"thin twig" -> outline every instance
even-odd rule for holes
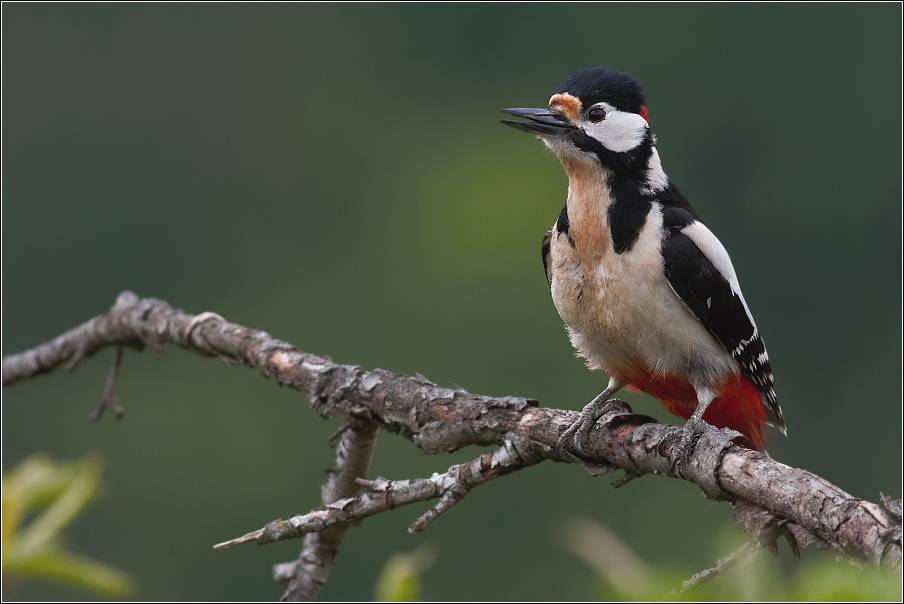
[[[758,549],[753,543],[748,541],[743,544],[737,549],[726,557],[720,559],[713,565],[695,574],[689,579],[683,582],[681,589],[676,592],[680,595],[686,593],[717,576],[721,575],[728,571],[740,557],[756,552]],[[671,595],[676,595],[674,589]]]
[[[413,534],[419,533],[441,514],[459,502],[472,488],[542,461],[546,452],[536,452],[526,443],[523,435],[514,435],[504,446],[464,464],[453,465],[444,474],[435,474],[430,478],[393,481],[378,477],[374,480],[357,479],[356,483],[366,490],[359,495],[331,502],[306,514],[293,516],[286,520],[274,520],[263,528],[235,539],[218,544],[214,549],[223,549],[254,541],[261,545],[269,543],[302,537],[338,527],[346,527],[374,515],[423,501],[440,499],[436,505],[412,524],[408,531]]]
[[[248,533],[240,537],[236,538],[220,543],[214,545],[213,548],[218,550],[230,548],[234,546],[255,541],[261,538],[264,533],[265,529],[258,529],[258,530]]]
[[[165,302],[124,292],[108,314],[101,315],[37,348],[3,358],[3,384],[7,385],[47,372],[62,364],[90,357],[104,347],[122,345],[137,349],[171,343],[205,356],[215,355],[253,368],[282,385],[302,391],[324,418],[365,419],[387,430],[401,433],[426,453],[453,451],[474,444],[481,446],[500,445],[515,432],[541,447],[553,448],[559,437],[577,418],[577,412],[538,407],[537,401],[515,397],[494,398],[439,387],[425,379],[333,363],[327,358],[303,352],[261,331],[218,320],[197,321],[195,316],[173,308]],[[602,418],[582,443],[585,455],[581,465],[596,473],[615,466],[633,475],[658,474],[694,482],[709,498],[731,500],[735,506],[745,501],[767,512],[763,517],[768,524],[790,531],[800,544],[820,543],[872,565],[900,569],[902,565],[902,519],[890,509],[853,497],[815,474],[781,464],[767,456],[733,444],[730,435],[716,430],[703,435],[682,476],[672,471],[670,461],[656,447],[673,428],[625,408],[625,412]]]
[[[114,348],[109,372],[104,391],[98,404],[89,417],[90,422],[95,422],[99,420],[105,409],[109,409],[117,419],[121,419],[124,414],[124,410],[116,393],[116,388],[117,380],[123,354],[123,346],[119,345]]]

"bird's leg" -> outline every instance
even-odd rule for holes
[[[710,427],[702,418],[708,407],[716,397],[716,393],[706,388],[697,389],[698,404],[694,412],[683,427],[677,433],[673,432],[666,436],[661,444],[670,445],[671,449],[670,455],[672,471],[682,472],[686,464],[696,442]]]
[[[606,389],[585,406],[579,419],[572,424],[560,437],[556,446],[556,453],[558,457],[563,458],[563,449],[568,439],[574,437],[575,450],[582,455],[581,441],[597,421],[605,412],[610,400],[614,394],[624,387],[625,383],[615,377],[611,376]]]

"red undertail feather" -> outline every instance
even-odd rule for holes
[[[765,412],[761,396],[754,385],[748,378],[739,375],[730,377],[719,389],[719,396],[711,403],[703,417],[706,422],[717,428],[728,428],[742,433],[748,439],[746,445],[760,452],[765,450],[762,428],[766,420]],[[648,394],[658,399],[669,412],[686,420],[692,416],[697,404],[696,393],[691,385],[683,377],[654,375],[648,371],[633,373],[624,380],[628,383],[627,389]]]

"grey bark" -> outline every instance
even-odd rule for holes
[[[162,301],[123,292],[108,314],[99,316],[36,348],[3,358],[3,386],[47,372],[67,362],[70,369],[106,346],[126,346],[136,350],[171,343],[204,356],[221,356],[226,362],[246,365],[286,386],[304,393],[323,418],[343,418],[351,423],[340,444],[340,452],[364,446],[351,441],[378,428],[399,433],[428,454],[456,450],[469,445],[506,447],[517,441],[538,455],[512,465],[510,471],[548,458],[560,435],[578,418],[578,412],[540,407],[536,400],[517,397],[495,398],[442,388],[419,375],[414,377],[334,363],[330,359],[303,352],[261,331],[230,323],[211,313],[190,315]],[[672,470],[668,451],[660,450],[664,435],[677,428],[657,423],[653,418],[632,413],[626,403],[603,416],[583,443],[584,455],[580,463],[593,474],[622,468],[628,480],[648,473],[693,481],[711,499],[726,499],[734,505],[736,523],[752,531],[759,544],[772,543],[779,535],[792,535],[803,545],[829,547],[874,566],[902,569],[901,501],[883,498],[883,506],[855,498],[825,480],[806,471],[786,466],[766,456],[731,443],[734,434],[725,430],[711,430],[696,444],[683,475]],[[322,582],[333,564],[324,564],[325,557],[334,556],[352,515],[320,532],[309,533],[286,597],[309,597],[313,589],[302,584]],[[331,476],[324,488],[324,504],[374,495],[374,482],[361,494],[355,479],[365,475],[370,452],[350,455],[355,461]],[[314,552],[315,563],[305,562],[305,552]],[[442,498],[452,491],[435,490],[433,496]],[[284,579],[290,574],[282,564],[278,575]]]
[[[326,506],[356,495],[362,488],[356,480],[365,477],[372,459],[378,428],[374,423],[349,422],[342,431],[337,447],[337,461],[322,489],[322,503]],[[303,546],[296,565],[294,574],[281,601],[311,601],[315,599],[328,578],[335,563],[343,539],[350,525],[345,523],[326,527],[322,530],[305,535]]]

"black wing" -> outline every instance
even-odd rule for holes
[[[727,254],[717,240],[702,223],[687,216],[668,216],[675,213],[674,209],[667,209],[664,213],[666,220],[662,251],[666,276],[672,288],[688,309],[700,320],[703,325],[724,347],[740,365],[744,374],[751,380],[761,395],[769,423],[784,430],[785,424],[774,390],[774,379],[765,346],[737,286],[733,288],[730,279],[735,279]],[[706,237],[704,248],[717,258],[710,258],[684,229],[691,225],[696,238]],[[727,264],[730,274],[723,274]]]
[[[551,240],[555,227],[551,227],[545,234],[542,241],[542,250],[541,248],[544,270],[548,283],[551,284],[551,276],[549,263],[550,257]]]
[[[567,202],[561,212],[556,222],[545,234],[542,241],[542,246],[541,250],[544,269],[548,283],[551,284],[552,275],[549,263],[550,259],[550,251],[552,238],[555,231],[566,234],[573,249],[574,243],[569,234],[570,225],[569,220]]]

